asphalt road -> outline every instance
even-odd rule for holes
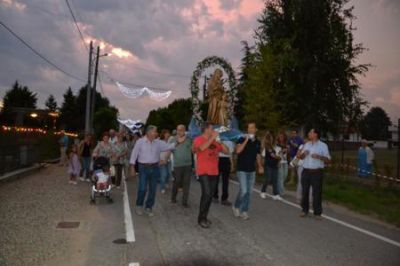
[[[325,214],[337,220],[333,221],[328,218],[318,221],[312,218],[298,218],[299,210],[289,204],[260,198],[257,192],[253,193],[250,212],[250,220],[246,221],[232,217],[231,208],[214,203],[211,207],[209,218],[213,223],[211,229],[202,229],[196,224],[200,192],[200,186],[195,180],[191,185],[190,208],[186,209],[170,203],[170,194],[158,195],[153,217],[137,216],[134,212],[134,204],[137,184],[135,179],[128,180],[127,187],[129,201],[133,224],[133,229],[125,226],[126,213],[123,202],[123,190],[114,190],[113,196],[115,203],[109,204],[104,201],[94,206],[89,205],[89,184],[81,182],[76,186],[69,185],[65,169],[55,166],[51,166],[39,172],[11,182],[0,184],[0,265],[186,265],[365,265],[400,265],[400,230],[389,225],[356,215],[349,211],[329,205],[325,207]],[[62,221],[79,222],[79,226],[74,229],[57,229],[57,224]],[[127,231],[135,237],[135,242],[117,244],[127,238]],[[238,187],[233,182],[230,186],[231,200],[236,196]],[[294,200],[287,195],[289,201]]]

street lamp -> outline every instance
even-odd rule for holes
[[[29,115],[33,118],[37,118],[38,116],[38,114],[36,113],[32,113]]]

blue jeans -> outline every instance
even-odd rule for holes
[[[146,166],[139,163],[139,183],[136,204],[139,208],[143,206],[147,191],[148,188],[149,192],[147,196],[146,204],[145,208],[152,209],[154,205],[155,201],[156,194],[157,184],[160,174],[160,169],[158,165],[150,166]]]
[[[164,190],[167,183],[168,183],[169,169],[168,164],[163,165],[159,166],[160,172],[159,178],[160,188],[162,190]]]
[[[82,157],[82,168],[80,176],[82,177],[83,175],[84,172],[85,174],[85,179],[89,179],[90,167],[91,161],[91,157]]]
[[[288,164],[286,163],[280,163],[278,167],[279,167],[278,172],[278,178],[277,182],[278,192],[279,195],[283,195],[284,193],[284,182],[285,182],[288,175]]]
[[[273,192],[273,196],[278,195],[277,178],[278,180],[278,168],[272,168],[268,166],[265,166],[264,169],[264,182],[261,191],[265,193],[267,190],[268,184],[270,183],[272,184]]]
[[[249,208],[250,201],[251,195],[255,180],[255,172],[245,172],[239,171],[237,172],[237,176],[239,183],[240,189],[235,202],[234,206],[240,210],[242,212],[247,212]]]

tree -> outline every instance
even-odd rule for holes
[[[3,100],[3,112],[7,113],[9,111],[13,108],[17,107],[28,108],[36,108],[37,99],[37,95],[31,91],[29,89],[27,86],[21,86],[16,80],[11,89],[6,92],[4,97]]]
[[[45,105],[49,111],[54,112],[57,110],[57,103],[53,95],[51,94],[50,94],[45,103]]]
[[[93,120],[94,120],[94,126],[95,136],[100,137],[102,133],[107,132],[111,129],[114,129],[118,127],[117,119],[118,111],[116,108],[112,107],[102,107],[96,112],[95,112]]]
[[[389,137],[389,131],[388,127],[392,124],[389,117],[385,111],[380,107],[372,107],[369,111],[365,116],[361,123],[361,129],[362,137],[366,139],[373,140],[387,140]]]
[[[255,34],[257,58],[252,69],[248,73],[253,96],[247,104],[249,108],[266,100],[265,96],[257,100],[256,95],[269,95],[269,102],[273,103],[273,115],[280,125],[289,126],[307,126],[316,125],[326,132],[337,133],[340,124],[348,119],[347,115],[355,112],[349,112],[348,107],[361,102],[355,99],[360,98],[360,87],[357,76],[364,73],[368,70],[369,64],[355,64],[356,59],[364,50],[363,45],[354,43],[353,38],[353,7],[346,8],[347,0],[282,0],[280,1],[266,1],[265,8],[259,20],[259,25]],[[263,112],[268,117],[269,113]]]
[[[28,86],[21,86],[16,80],[11,89],[6,92],[3,98],[3,107],[0,114],[0,122],[3,124],[13,124],[20,123],[25,119],[20,117],[26,117],[25,122],[33,122],[28,120],[30,119],[30,116],[26,114],[20,113],[17,116],[17,113],[13,112],[13,108],[25,108],[34,109],[36,108],[37,98],[36,94],[29,90]]]
[[[167,106],[168,107],[159,108],[150,112],[146,122],[147,125],[151,124],[155,125],[161,129],[167,129],[174,130],[178,124],[183,124],[187,126],[189,123],[192,116],[191,101],[190,99],[177,99]]]
[[[73,93],[71,87],[69,87],[66,92],[63,96],[64,99],[60,109],[61,114],[60,117],[60,123],[65,130],[76,131],[80,129],[81,129],[79,125],[79,120],[82,115],[79,111],[77,103],[77,99],[75,95]]]

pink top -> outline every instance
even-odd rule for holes
[[[81,168],[81,166],[78,155],[76,153],[72,153],[71,156],[70,161],[69,159],[68,173],[72,175],[79,175]]]

